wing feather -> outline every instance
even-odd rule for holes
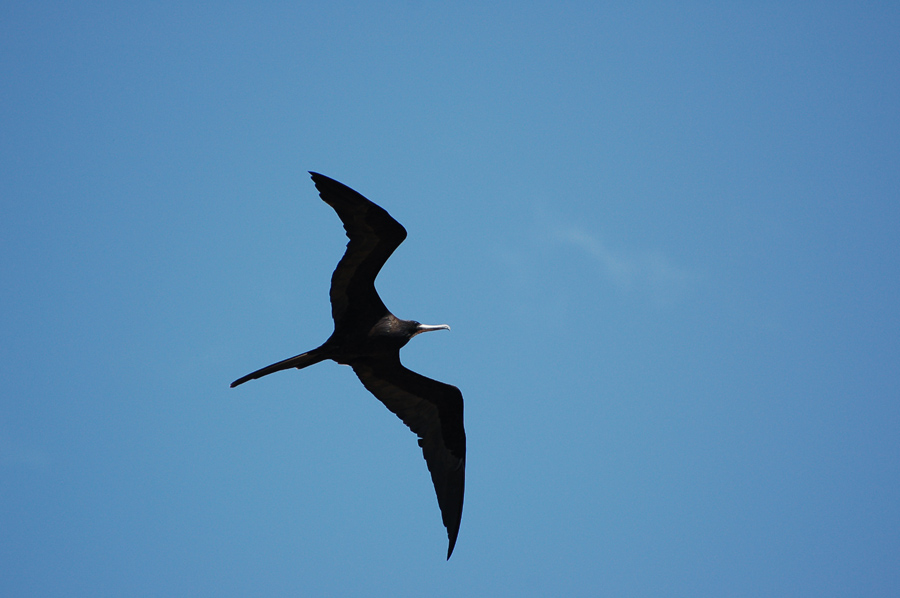
[[[466,443],[463,420],[463,398],[458,388],[428,378],[404,368],[397,357],[373,357],[356,360],[351,365],[364,386],[419,436],[419,443],[430,472],[449,540],[448,560],[455,545],[461,521],[464,493]]]
[[[335,210],[342,221],[349,241],[344,255],[332,275],[330,296],[336,333],[351,329],[364,329],[371,326],[388,312],[374,286],[375,279],[386,261],[407,236],[406,230],[383,209],[349,187],[318,173],[310,173],[321,198]]]

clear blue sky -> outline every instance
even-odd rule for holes
[[[2,3],[0,20],[0,384],[0,594],[13,597],[244,596],[885,596],[900,596],[900,10],[892,3],[336,2],[312,3]],[[238,375],[319,345],[331,331],[328,282],[346,242],[336,214],[317,197],[308,169],[339,179],[386,208],[410,233],[379,279],[379,292],[396,315],[453,328],[416,338],[402,353],[408,367],[461,388],[465,397],[469,455],[466,504],[456,553],[445,563],[446,538],[424,462],[412,434],[362,387],[350,370],[329,362],[228,389]]]

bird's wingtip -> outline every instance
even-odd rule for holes
[[[456,542],[456,537],[451,537],[450,539],[446,560],[447,558],[448,562],[453,552]]]

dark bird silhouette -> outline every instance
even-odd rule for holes
[[[405,368],[400,362],[399,351],[413,337],[423,332],[450,328],[446,325],[428,326],[415,321],[398,319],[385,307],[374,286],[375,278],[386,261],[407,236],[406,230],[383,209],[348,187],[323,175],[310,172],[322,199],[334,209],[342,221],[349,240],[346,251],[332,275],[330,295],[335,331],[320,347],[260,369],[233,382],[231,387],[289,368],[301,369],[327,359],[351,366],[364,386],[416,434],[430,472],[449,540],[447,560],[452,553],[457,539],[463,507],[466,441],[463,420],[463,398],[458,388],[426,377]]]

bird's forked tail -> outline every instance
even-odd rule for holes
[[[233,388],[250,380],[256,379],[278,371],[293,368],[301,369],[327,359],[319,349],[314,350],[295,356],[273,364],[253,372],[232,382],[230,386]]]

